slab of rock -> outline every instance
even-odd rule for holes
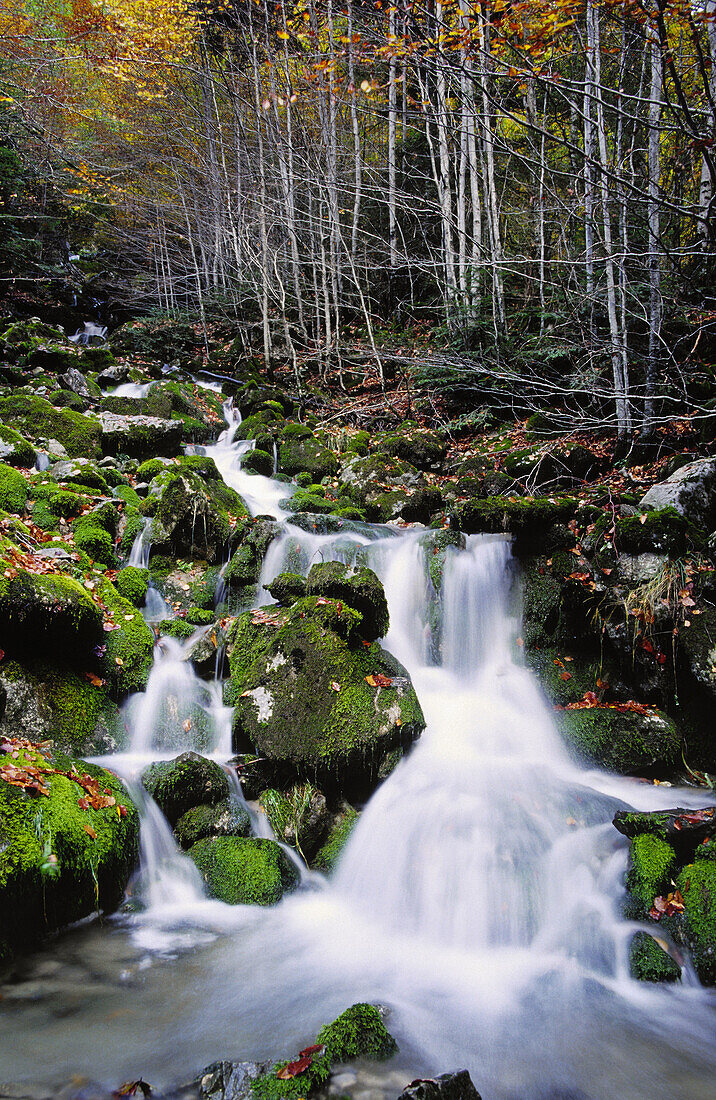
[[[168,455],[177,454],[181,445],[183,433],[183,425],[181,420],[171,420],[147,416],[125,416],[108,412],[101,412],[98,417],[102,428],[101,443],[103,454],[110,455],[121,453],[137,458],[153,457],[159,454]]]
[[[269,1069],[269,1063],[240,1062],[222,1061],[208,1066],[201,1074],[198,1080],[199,1096],[202,1100],[252,1100],[253,1096],[252,1083]]]
[[[664,481],[652,486],[641,500],[641,507],[655,510],[672,507],[681,515],[698,525],[712,531],[716,525],[716,458],[703,458],[682,467]]]
[[[399,1100],[481,1100],[480,1095],[474,1085],[467,1070],[443,1074],[433,1079],[417,1080],[411,1083],[400,1095]]]

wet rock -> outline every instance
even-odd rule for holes
[[[268,820],[277,839],[297,849],[306,861],[310,861],[318,849],[327,829],[330,820],[325,797],[322,792],[309,783],[294,786],[285,792],[269,789],[262,792],[259,799],[259,803]]]
[[[37,457],[35,450],[19,432],[4,424],[0,424],[0,462],[16,467],[33,467]]]
[[[243,904],[269,906],[277,903],[285,893],[294,889],[299,883],[299,872],[281,847],[272,840],[231,836],[214,836],[201,839],[189,849],[189,854],[199,869],[211,896],[232,905]]]
[[[116,364],[107,367],[101,371],[97,376],[97,382],[101,388],[107,388],[120,385],[128,381],[129,377],[129,369],[126,365]]]
[[[251,821],[248,811],[236,802],[228,799],[213,805],[206,804],[193,807],[180,817],[174,828],[175,837],[182,848],[187,849],[205,837],[220,836],[228,836],[247,837],[251,830]]]
[[[306,579],[299,574],[285,572],[277,575],[269,584],[262,586],[280,606],[287,607],[306,595]]]
[[[546,552],[558,546],[570,545],[574,541],[565,525],[572,519],[576,509],[576,501],[569,498],[557,499],[533,497],[513,500],[501,496],[483,499],[471,499],[457,505],[455,513],[459,529],[467,533],[508,533],[513,535],[515,553],[519,555]]]
[[[612,823],[619,832],[631,839],[640,834],[647,834],[655,836],[673,845],[684,846],[693,849],[707,837],[713,835],[716,830],[716,811],[714,807],[693,810],[678,808],[649,812],[617,811]]]
[[[631,941],[629,955],[630,972],[632,977],[638,980],[650,982],[673,982],[681,979],[681,968],[665,949],[652,936],[645,932],[637,932]]]
[[[424,718],[405,668],[375,642],[368,645],[354,633],[361,621],[360,613],[340,602],[322,597],[306,597],[288,609],[274,608],[242,614],[233,625],[228,646],[231,677],[225,688],[225,700],[234,706],[234,746],[239,752],[251,745],[258,754],[275,764],[275,786],[294,779],[312,779],[324,790],[363,791],[376,781],[383,759],[394,750],[406,748],[424,727]]]
[[[109,412],[101,412],[98,417],[102,430],[101,443],[102,450],[105,455],[127,454],[137,458],[143,458],[159,454],[170,455],[178,453],[183,437],[183,423],[179,420],[169,420],[148,416],[124,416]]]
[[[57,378],[63,388],[72,392],[83,398],[91,398],[100,396],[100,391],[97,385],[90,382],[77,368],[73,367]]]
[[[443,1074],[433,1079],[419,1080],[412,1082],[400,1095],[399,1100],[480,1100],[480,1095],[475,1087],[467,1070]]]
[[[372,641],[387,634],[389,624],[388,606],[382,584],[374,571],[367,567],[355,568],[334,561],[317,563],[310,569],[306,582],[306,595],[330,599],[345,603],[359,612],[363,618],[358,631],[365,640]]]
[[[419,470],[432,471],[440,471],[448,449],[446,442],[435,432],[418,428],[417,424],[406,422],[401,427],[399,431],[382,433],[376,437],[373,443],[372,450],[381,454],[389,455],[406,461]]]
[[[425,548],[428,564],[429,574],[436,592],[440,592],[445,564],[449,555],[466,548],[466,537],[462,532],[445,529],[427,533],[420,538],[420,545]]]
[[[272,517],[257,517],[245,536],[240,546],[232,557],[224,573],[224,581],[229,588],[240,589],[257,583],[260,576],[264,556],[269,545],[280,532],[280,527]]]
[[[274,470],[274,458],[272,454],[257,448],[244,455],[241,461],[241,467],[244,471],[260,474],[270,478]]]
[[[702,983],[711,986],[716,985],[716,858],[698,859],[684,867],[676,879],[676,885],[684,900],[685,910],[683,920],[685,938],[691,950],[696,971]]]
[[[91,489],[95,490],[104,494],[108,494],[109,488],[104,472],[97,463],[85,458],[76,459],[57,462],[50,468],[49,472],[56,481]]]
[[[209,476],[211,472],[192,467],[184,463],[177,469],[170,466],[152,480],[151,490],[158,498],[151,526],[151,539],[156,553],[165,553],[213,562],[222,556],[226,548],[236,536],[236,521],[247,518],[247,511],[239,495],[223,483],[216,472],[216,478]]]
[[[329,825],[326,838],[322,846],[312,859],[311,864],[312,868],[328,874],[334,870],[358,820],[359,814],[352,806],[344,802],[333,816]]]
[[[641,506],[648,509],[658,509],[673,508],[680,515],[710,532],[716,527],[716,458],[711,457],[697,460],[678,469],[666,480],[651,487],[642,499]]]
[[[216,804],[229,798],[229,785],[227,777],[220,765],[193,752],[186,752],[171,760],[152,763],[142,773],[141,782],[149,794],[155,800],[170,823],[174,826],[182,815],[195,806]]]
[[[54,658],[59,652],[78,666],[85,668],[92,664],[93,649],[104,640],[101,612],[86,590],[72,577],[60,573],[42,575],[18,569],[13,559],[6,559],[0,574],[0,636],[4,650],[11,655]]]
[[[217,672],[217,661],[219,674],[221,673],[225,663],[224,650],[230,625],[233,620],[222,626],[222,622],[213,622],[202,631],[185,652],[186,659],[191,661],[197,674],[203,678],[212,679]]]
[[[199,1094],[200,1100],[253,1100],[252,1083],[268,1070],[268,1063],[240,1062],[221,1061],[208,1066],[198,1078]]]
[[[654,708],[643,714],[630,712],[622,713],[612,707],[597,707],[559,711],[556,715],[557,727],[568,745],[578,757],[623,774],[641,774],[653,768],[667,770],[679,761],[681,749],[681,737],[674,723],[668,716]]]
[[[417,489],[403,506],[401,512],[402,518],[409,522],[415,522],[427,524],[432,516],[442,511],[444,503],[441,491],[436,488],[429,487]]]
[[[290,433],[291,424],[284,428],[278,450],[278,470],[291,476],[301,472],[308,472],[316,483],[326,476],[335,476],[338,470],[338,459],[334,452],[310,435],[306,438],[303,433]]]
[[[49,795],[40,797],[0,777],[0,949],[34,943],[47,934],[102,909],[112,911],[119,902],[138,855],[139,820],[137,812],[120,780],[109,771],[55,751],[42,753],[34,748],[15,749],[0,740],[0,768],[9,770],[30,767],[50,769],[41,776]],[[111,804],[94,808],[92,794],[70,777],[73,770],[96,781],[97,794],[112,800]]]

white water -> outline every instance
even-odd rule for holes
[[[5,1078],[37,1077],[37,1029],[42,1026],[42,1076],[84,1072],[116,1084],[140,1073],[155,1084],[185,1078],[216,1057],[255,1058],[291,1053],[311,1040],[318,1027],[358,999],[390,1004],[406,1078],[467,1066],[485,1100],[539,1100],[569,1097],[593,1100],[649,1100],[658,1093],[677,1100],[709,1100],[716,1095],[715,997],[686,969],[676,988],[647,987],[628,978],[627,947],[635,927],[619,918],[627,845],[610,823],[616,809],[704,805],[703,791],[666,789],[579,768],[567,758],[537,685],[515,656],[519,617],[509,545],[500,538],[471,538],[466,552],[452,554],[445,571],[441,663],[434,663],[428,604],[434,598],[418,536],[362,527],[323,537],[288,526],[266,555],[265,579],[288,566],[306,571],[315,560],[367,561],[384,579],[392,623],[384,645],[408,667],[428,724],[415,748],[367,804],[332,883],[298,892],[273,910],[226,906],[205,898],[192,866],[176,849],[167,826],[149,806],[143,831],[144,911],[113,926],[118,975],[109,993],[88,989],[74,1017],[46,1007],[3,1009]],[[130,707],[131,752],[110,762],[121,774],[132,775],[147,761],[193,746],[226,760],[231,720],[213,685],[197,680],[179,644],[166,640],[146,691]],[[228,480],[238,475],[231,427],[217,449]],[[269,480],[251,476],[259,491],[273,493]],[[108,951],[107,933],[96,953]]]
[[[92,340],[105,341],[108,331],[107,326],[100,325],[94,322],[86,321],[81,328],[73,335],[67,338],[72,342],[84,345],[90,344]]]
[[[214,445],[196,449],[213,458],[225,482],[241,495],[251,515],[268,515],[278,519],[284,519],[288,513],[280,505],[280,501],[292,495],[292,486],[288,484],[243,471],[240,465],[241,457],[254,447],[254,442],[236,439],[242,418],[229,399],[224,406],[224,414],[229,425]]]

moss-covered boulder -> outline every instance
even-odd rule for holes
[[[235,800],[227,799],[212,805],[206,804],[195,806],[188,810],[177,821],[174,830],[175,836],[182,849],[188,849],[204,838],[216,836],[225,836],[248,837],[251,831],[251,821],[248,811]]]
[[[675,882],[682,896],[685,908],[684,917],[685,936],[692,952],[695,967],[700,980],[707,985],[716,985],[716,860],[711,858],[697,860],[683,868]]]
[[[8,464],[0,462],[0,509],[20,516],[24,513],[28,495],[28,483],[21,473]]]
[[[170,420],[149,416],[124,416],[110,412],[101,412],[98,417],[101,428],[101,448],[104,455],[128,454],[135,458],[145,458],[159,454],[170,456],[179,453],[183,437],[184,426],[181,420]]]
[[[145,789],[156,802],[173,827],[188,810],[201,805],[211,806],[229,799],[229,785],[227,777],[220,765],[194,752],[186,752],[171,760],[152,763],[142,772],[141,781]]]
[[[316,563],[310,570],[306,582],[306,592],[308,596],[322,597],[345,603],[359,612],[363,618],[358,631],[365,640],[372,641],[387,634],[389,626],[389,611],[383,587],[375,572],[367,567],[354,568],[336,561]]]
[[[232,905],[245,904],[268,906],[276,904],[284,894],[298,886],[299,877],[297,869],[277,842],[266,839],[230,836],[214,836],[201,839],[189,849],[189,854],[200,871],[211,896]]]
[[[23,737],[33,741],[51,740],[58,750],[74,755],[96,755],[115,751],[121,742],[124,729],[116,703],[110,697],[107,683],[100,677],[79,672],[67,665],[64,655],[53,655],[51,662],[28,659],[23,664],[6,658],[0,665],[0,691],[4,699],[0,710],[0,733],[10,737]]]
[[[324,841],[321,847],[311,861],[311,867],[328,874],[334,870],[359,818],[358,812],[347,803],[343,803],[336,814],[334,814]]]
[[[287,607],[292,605],[297,600],[303,598],[306,594],[306,579],[298,573],[284,572],[275,577],[269,584],[263,586],[264,590],[269,592],[273,599],[281,606]]]
[[[110,911],[117,907],[138,856],[139,816],[120,780],[110,772],[62,754],[0,739],[0,952],[33,943],[62,926],[101,910]]]
[[[680,759],[681,739],[674,722],[664,713],[650,707],[645,713],[619,710],[616,705],[559,710],[556,715],[557,726],[567,745],[577,757],[623,774],[641,774],[655,769],[663,773],[673,767]]]
[[[122,596],[108,579],[102,578],[97,581],[96,593],[106,610],[107,620],[105,624],[111,628],[104,633],[106,650],[102,658],[101,668],[104,676],[110,685],[113,697],[119,700],[132,693],[143,690],[146,685],[153,659],[154,638],[141,613],[130,601]]]
[[[676,855],[673,847],[657,837],[647,834],[636,836],[631,842],[629,853],[629,866],[626,883],[629,896],[628,911],[631,916],[638,918],[645,918],[651,910],[655,897],[666,891],[676,867]]]
[[[132,566],[127,566],[119,571],[115,583],[115,587],[119,595],[126,599],[136,607],[142,607],[145,601],[149,582],[149,569]]]
[[[109,493],[109,486],[104,472],[97,463],[89,459],[77,458],[69,460],[62,460],[54,464],[49,471],[54,479],[59,483],[78,486],[94,490],[105,495]]]
[[[336,454],[317,439],[312,436],[302,438],[291,434],[285,428],[278,449],[278,469],[285,474],[294,475],[304,471],[310,474],[315,483],[327,476],[335,476],[338,470],[339,464]]]
[[[386,1028],[376,1007],[365,1003],[353,1005],[330,1024],[323,1027],[317,1035],[305,1068],[299,1074],[285,1076],[280,1072],[288,1063],[284,1061],[275,1064],[251,1082],[252,1096],[258,1100],[298,1100],[313,1093],[326,1083],[330,1075],[331,1067],[360,1059],[383,1061],[393,1056],[398,1050],[397,1044]]]
[[[445,440],[435,432],[419,428],[417,424],[405,422],[398,431],[381,433],[373,440],[372,451],[388,455],[404,460],[419,470],[432,471],[440,470],[448,449]]]
[[[563,528],[574,516],[577,502],[570,498],[555,499],[551,498],[529,497],[515,500],[501,496],[483,499],[471,499],[456,505],[456,515],[460,529],[467,533],[510,533],[514,538],[515,552],[519,554],[544,552],[554,546],[564,544],[568,532],[559,531],[555,540],[555,527]]]
[[[71,577],[61,572],[41,574],[18,568],[13,558],[5,558],[0,576],[0,646],[8,655],[55,658],[59,655],[83,669],[91,663],[94,648],[104,641],[102,613],[86,589]]]
[[[629,963],[631,976],[638,980],[650,982],[673,982],[681,979],[681,968],[665,949],[652,936],[645,932],[637,932],[631,942],[629,952]]]
[[[274,455],[256,447],[244,455],[241,461],[241,468],[247,472],[252,473],[256,473],[270,478],[274,471]]]
[[[345,462],[341,470],[340,477],[341,483],[351,486],[358,502],[364,501],[375,491],[381,489],[413,489],[424,483],[421,473],[410,463],[402,459],[383,454],[373,454],[366,457],[357,456]]]
[[[239,590],[256,584],[259,579],[264,557],[269,546],[273,540],[280,532],[280,526],[271,518],[262,516],[255,519],[251,524],[245,528],[246,532],[240,545],[233,555],[223,575],[223,580],[229,589]]]
[[[29,439],[43,438],[56,440],[63,446],[70,457],[82,457],[95,458],[101,455],[100,441],[102,430],[100,423],[95,417],[87,416],[70,409],[56,409],[50,403],[39,396],[25,393],[18,393],[0,400],[0,420]]]
[[[619,552],[634,555],[657,552],[664,552],[674,559],[688,552],[701,551],[705,545],[705,532],[671,506],[658,510],[649,510],[636,515],[617,518],[614,531],[614,542]]]
[[[424,549],[426,554],[429,574],[436,593],[441,591],[445,566],[449,556],[467,547],[466,538],[462,532],[451,530],[447,528],[429,532],[420,537],[420,544]]]
[[[649,510],[674,509],[677,513],[699,527],[712,531],[716,526],[716,458],[708,457],[682,466],[663,482],[658,483],[648,490],[641,502],[642,508]]]
[[[392,751],[406,748],[424,728],[424,718],[405,668],[375,642],[367,645],[355,632],[362,619],[359,613],[341,602],[321,597],[308,597],[285,609],[245,613],[236,619],[228,640],[231,677],[225,688],[225,700],[234,706],[234,745],[238,752],[251,747],[273,763],[279,786],[294,779],[311,779],[323,789],[363,793],[377,780],[382,763]]]
[[[433,516],[443,511],[444,503],[441,491],[435,487],[426,487],[415,490],[402,508],[401,512],[402,518],[409,522],[415,522],[427,524]]]
[[[16,467],[33,467],[37,457],[35,450],[21,434],[6,424],[0,424],[0,462]]]
[[[236,536],[237,521],[247,518],[247,511],[241,497],[218,477],[210,479],[197,470],[183,465],[176,472],[171,468],[160,474],[151,484],[159,495],[151,526],[151,540],[156,551],[214,562],[222,557],[226,548]]]

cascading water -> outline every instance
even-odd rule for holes
[[[114,1083],[141,1074],[156,1084],[189,1077],[212,1059],[276,1057],[301,1048],[320,1026],[356,1000],[383,1001],[392,1008],[390,1027],[402,1048],[397,1063],[405,1078],[467,1066],[486,1100],[645,1100],[659,1091],[676,1100],[707,1100],[715,1096],[714,994],[699,985],[687,966],[680,986],[662,989],[628,978],[627,945],[636,927],[619,917],[627,845],[610,823],[616,809],[704,805],[704,792],[656,787],[575,766],[562,747],[539,689],[519,659],[516,575],[506,539],[473,536],[466,550],[447,555],[439,610],[428,572],[423,534],[349,524],[337,534],[308,533],[289,523],[267,552],[262,582],[286,568],[305,571],[318,559],[368,563],[384,581],[392,621],[385,645],[409,669],[428,724],[414,748],[368,802],[333,880],[321,890],[301,889],[270,911],[208,901],[162,821],[154,821],[144,842],[145,910],[113,921],[116,961],[106,962],[106,939],[97,939],[88,966],[108,974],[102,989],[88,985],[72,1018],[55,1012],[53,1002],[0,1008],[5,1029],[4,1072],[18,1080],[35,1064],[36,1030],[41,1026],[44,1077],[81,1071]],[[130,703],[131,753],[104,761],[128,776],[141,762],[193,746],[225,760],[230,750],[230,717],[214,686],[197,680],[180,645],[165,639],[146,692]],[[263,495],[256,509],[268,513],[277,483],[239,472],[235,426],[209,451],[231,485],[247,477]]]

